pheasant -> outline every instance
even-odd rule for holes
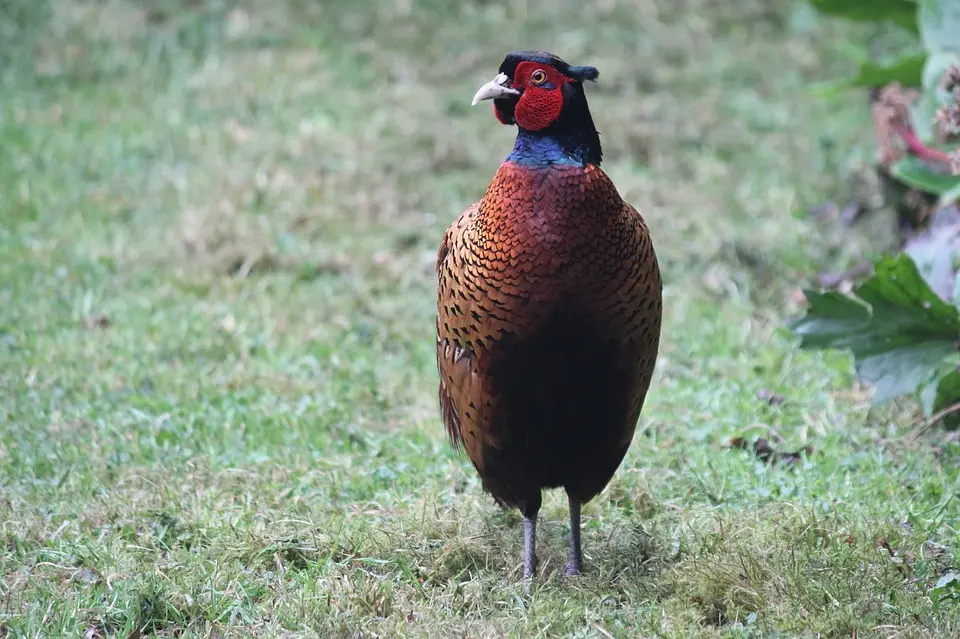
[[[477,91],[472,104],[491,99],[497,120],[518,129],[514,148],[499,168],[482,199],[465,210],[444,233],[437,256],[438,306],[436,334],[440,413],[454,450],[465,449],[486,490],[504,508],[518,508],[524,519],[524,579],[532,578],[536,569],[536,527],[543,489],[563,487],[568,497],[571,532],[566,575],[581,573],[581,506],[599,494],[614,475],[628,450],[653,374],[659,346],[662,310],[662,279],[648,227],[636,209],[622,199],[610,178],[601,170],[602,146],[588,107],[583,84],[598,79],[596,67],[571,65],[548,52],[522,51],[507,54],[496,77]]]

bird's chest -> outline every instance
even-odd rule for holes
[[[502,280],[520,288],[533,297],[547,297],[561,295],[569,290],[578,291],[609,278],[615,267],[608,258],[611,247],[606,244],[620,234],[615,230],[618,222],[609,202],[595,194],[572,185],[565,189],[546,191],[531,190],[491,206],[489,211],[483,211],[471,235],[476,255],[486,257],[485,276],[494,280]]]

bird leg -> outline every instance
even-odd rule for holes
[[[524,579],[532,579],[536,569],[538,560],[536,554],[536,535],[537,513],[535,510],[532,515],[524,516]]]
[[[538,513],[541,506],[541,496],[538,491],[535,497],[531,498],[521,505],[521,509],[524,519],[524,580],[532,580],[537,567],[538,560],[536,554],[536,528]]]
[[[581,546],[581,501],[572,495],[568,495],[570,526],[570,542],[569,557],[565,572],[569,576],[581,574],[582,553]]]

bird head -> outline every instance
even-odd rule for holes
[[[479,89],[473,99],[474,105],[484,100],[493,100],[494,111],[499,121],[506,125],[516,125],[528,131],[541,131],[558,123],[574,112],[581,111],[588,113],[582,83],[587,80],[595,82],[600,72],[593,66],[572,66],[554,54],[540,51],[519,51],[508,53],[500,66],[498,75]]]

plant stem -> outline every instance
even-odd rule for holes
[[[904,141],[909,152],[926,161],[939,162],[950,164],[951,160],[949,155],[941,151],[926,146],[917,136],[913,129],[909,125],[901,123],[896,123],[893,128]]]
[[[911,441],[916,439],[945,417],[957,412],[960,412],[960,402],[958,402],[941,410],[934,414],[911,433],[909,437]]]

